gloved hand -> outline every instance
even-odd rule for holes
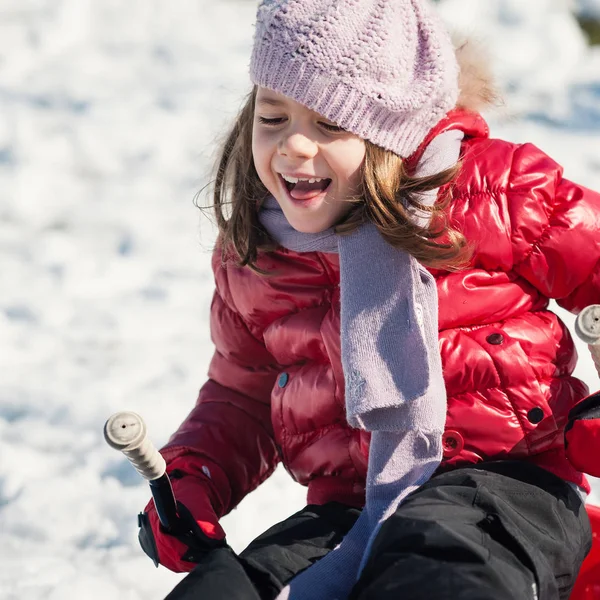
[[[161,564],[175,572],[186,572],[192,570],[203,554],[215,548],[226,546],[225,534],[219,523],[210,500],[210,493],[207,482],[196,476],[186,475],[179,477],[177,472],[173,472],[170,476],[177,503],[178,513],[185,523],[187,532],[174,534],[167,533],[160,523],[153,501],[149,502],[144,511],[139,516],[139,540],[143,550],[157,565]]]
[[[568,422],[564,431],[565,449],[568,460],[577,470],[596,477],[600,477],[600,463],[597,458],[600,450],[600,391],[582,400],[569,411]]]

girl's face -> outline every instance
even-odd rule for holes
[[[258,87],[253,127],[252,149],[255,168],[263,184],[279,203],[287,219],[295,230],[305,233],[318,233],[337,223],[350,209],[352,204],[347,200],[356,196],[360,188],[361,170],[365,155],[365,142],[357,136],[339,128],[335,124],[293,100],[266,88]]]

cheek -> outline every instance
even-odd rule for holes
[[[254,130],[252,140],[252,154],[255,168],[261,180],[269,171],[269,162],[270,160],[267,148],[260,134]]]
[[[364,162],[366,150],[364,142],[359,139],[354,139],[346,142],[339,150],[338,156],[339,156],[337,173],[347,182],[348,187],[355,188],[360,182],[362,174],[362,167]]]

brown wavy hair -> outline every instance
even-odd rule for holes
[[[348,234],[369,220],[376,226],[385,240],[393,246],[409,253],[426,266],[454,271],[467,263],[470,252],[463,235],[449,226],[445,211],[449,201],[449,189],[459,170],[459,165],[429,177],[415,177],[409,173],[404,161],[396,154],[366,141],[366,152],[363,167],[362,188],[357,197],[348,200],[355,205],[334,228],[338,234]],[[219,241],[224,261],[234,249],[239,266],[248,266],[258,272],[262,272],[256,265],[260,251],[273,250],[277,246],[258,221],[258,211],[268,192],[258,176],[254,165],[252,153],[252,137],[256,92],[255,87],[249,95],[223,145],[217,162],[212,205],[219,230]],[[418,200],[419,195],[435,188],[443,188],[442,200],[433,207],[423,206]],[[411,211],[431,213],[430,225],[422,227],[415,223]]]

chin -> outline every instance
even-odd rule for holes
[[[290,221],[290,225],[297,231],[300,233],[311,234],[315,234],[320,233],[328,229],[331,225],[320,226],[317,224],[299,223]]]

